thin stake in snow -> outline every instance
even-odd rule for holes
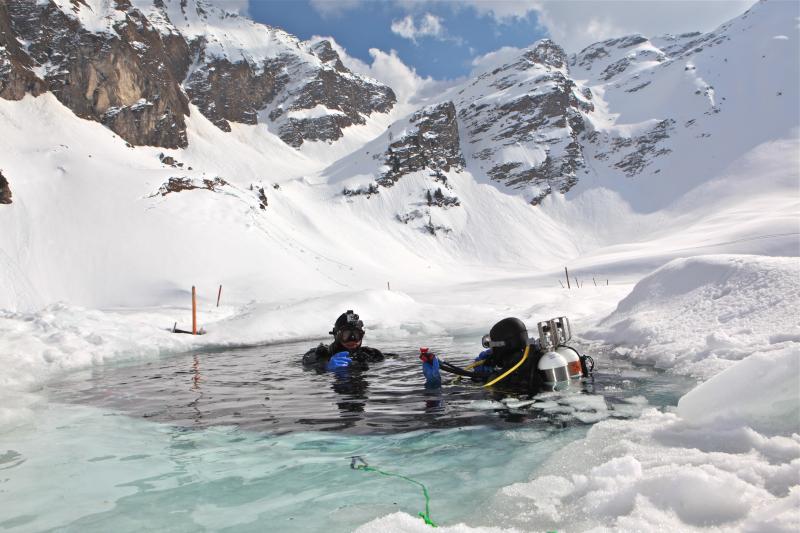
[[[560,279],[558,280],[560,285],[561,285],[562,289],[564,288],[563,281],[562,283]]]
[[[573,278],[575,279],[576,287],[579,288],[580,288],[580,284],[577,278],[578,277]]]
[[[565,265],[565,275],[567,283],[567,288],[570,289],[571,289],[569,278],[568,271],[567,267]],[[562,286],[563,288],[563,285]]]
[[[222,289],[222,285],[220,285],[219,288],[218,292],[218,296],[216,304],[216,307],[220,307],[219,306],[221,295]]]
[[[390,282],[387,281],[387,290],[391,290],[390,287]]]
[[[192,285],[192,335],[197,335],[196,309],[196,287]]]
[[[595,277],[591,278],[593,279],[593,281],[595,288],[597,285],[597,281],[596,283]]]

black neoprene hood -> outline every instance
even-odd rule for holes
[[[510,317],[497,322],[491,329],[489,334],[492,341],[501,341],[505,344],[499,349],[494,349],[497,351],[509,352],[524,349],[528,342],[528,333],[525,324],[518,318]]]

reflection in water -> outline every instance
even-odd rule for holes
[[[345,397],[336,404],[345,416],[349,413],[361,413],[365,410],[367,395],[366,395],[369,383],[364,377],[361,371],[357,370],[344,370],[333,373],[332,386],[332,390]]]
[[[200,372],[200,367],[199,358],[197,354],[193,355],[192,374],[192,384],[190,390],[197,393],[195,399],[191,402],[189,404],[195,411],[194,421],[196,426],[201,424],[202,414],[199,403],[203,396],[203,393],[200,388],[200,384],[202,380]]]
[[[398,355],[371,366],[368,370],[333,373],[304,369],[299,359],[307,346],[303,343],[218,352],[180,355],[133,366],[102,366],[73,376],[50,386],[49,392],[52,400],[95,405],[189,428],[229,425],[280,434],[311,429],[370,434],[480,425],[507,427],[527,423],[553,425],[589,423],[608,416],[622,416],[627,398],[644,395],[659,405],[659,382],[666,382],[667,402],[674,403],[675,378],[662,378],[660,374],[628,368],[626,377],[620,376],[620,369],[600,366],[593,381],[585,382],[567,393],[572,398],[542,401],[543,395],[537,396],[534,405],[529,396],[509,396],[500,391],[484,389],[468,380],[448,380],[441,389],[425,389],[415,346],[393,346]],[[442,346],[451,353],[468,351],[451,344]],[[579,417],[569,417],[579,403],[585,407]]]

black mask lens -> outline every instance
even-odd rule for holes
[[[344,342],[355,342],[359,341],[363,338],[364,332],[360,330],[346,329],[341,331],[341,340]]]

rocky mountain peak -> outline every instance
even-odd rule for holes
[[[341,61],[340,57],[336,51],[332,47],[330,41],[326,40],[322,40],[311,46],[311,51],[324,63],[333,66],[334,69],[340,72],[350,72]]]
[[[568,59],[564,49],[549,39],[544,39],[539,41],[531,48],[527,50],[522,54],[521,59],[529,62],[549,66],[558,69],[562,69],[567,65]]]
[[[80,117],[101,122],[132,144],[174,148],[187,146],[185,118],[191,102],[219,128],[230,132],[232,122],[251,124],[270,121],[283,140],[296,147],[309,140],[336,141],[347,127],[364,123],[371,114],[388,112],[397,101],[392,89],[349,72],[328,41],[321,41],[309,48],[287,33],[238,16],[203,0],[152,0],[152,4],[122,0],[90,6],[83,0],[51,0],[45,3],[26,0],[3,0],[0,4],[0,98],[21,99],[27,92],[36,95],[48,90]]]

